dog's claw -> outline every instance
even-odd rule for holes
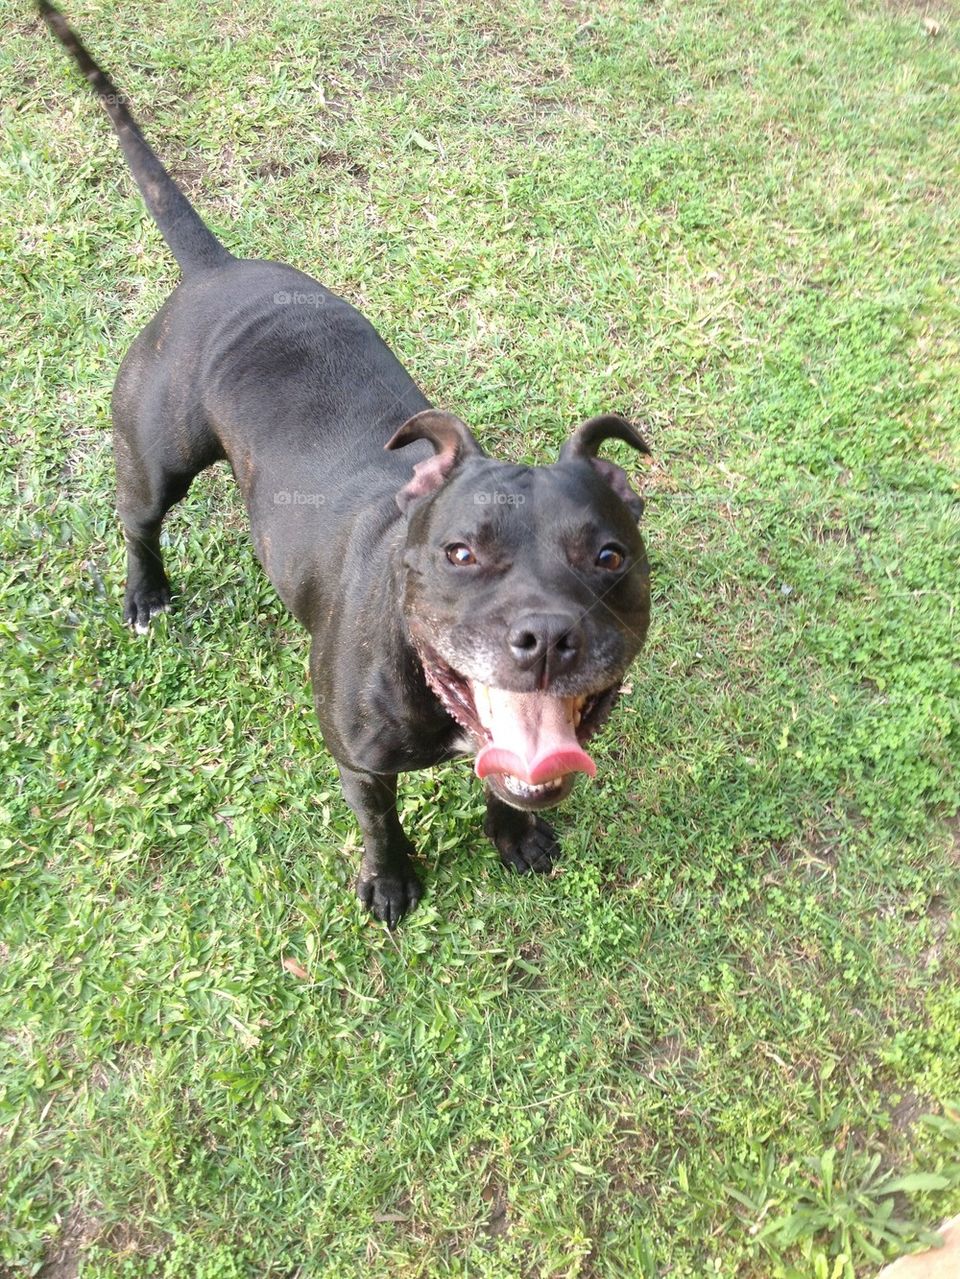
[[[560,846],[553,828],[540,817],[535,817],[532,826],[513,840],[499,839],[497,844],[503,864],[521,873],[533,872],[543,874],[549,873],[560,853]]]
[[[402,918],[416,907],[422,895],[422,885],[410,867],[400,867],[395,870],[369,873],[362,870],[357,883],[357,893],[362,905],[392,930],[398,925]]]
[[[169,609],[171,596],[169,586],[162,586],[136,589],[128,593],[124,605],[123,619],[126,624],[131,626],[137,635],[146,634],[153,619]]]

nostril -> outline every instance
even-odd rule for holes
[[[513,637],[512,646],[525,651],[530,651],[535,650],[538,646],[538,637],[531,631],[523,631]]]
[[[547,676],[570,671],[579,660],[584,638],[582,629],[571,615],[535,614],[531,613],[517,619],[516,627],[508,634],[507,641],[512,658],[520,669],[526,671],[542,666]]]

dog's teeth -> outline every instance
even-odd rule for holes
[[[478,683],[473,684],[475,706],[482,719],[485,712],[489,717],[491,710],[491,701],[489,687]]]
[[[537,784],[527,783],[509,774],[503,774],[502,779],[503,785],[514,794],[521,798],[527,798],[553,792],[561,786],[562,782],[558,780]]]

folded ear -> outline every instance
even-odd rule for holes
[[[397,505],[404,514],[412,502],[439,489],[456,466],[469,456],[484,456],[483,451],[464,422],[453,414],[433,409],[427,409],[413,416],[399,428],[384,447],[389,450],[401,448],[417,440],[427,439],[435,449],[435,456],[414,465],[413,478],[396,495]]]
[[[652,452],[644,439],[626,419],[614,414],[604,414],[592,418],[579,425],[561,449],[559,456],[560,461],[586,460],[625,504],[635,519],[639,521],[644,509],[643,499],[634,490],[625,471],[614,463],[597,457],[597,450],[603,442],[609,439],[618,439],[629,444],[640,452],[652,457]]]

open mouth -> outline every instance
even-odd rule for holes
[[[563,697],[544,692],[518,693],[485,685],[458,672],[434,652],[420,650],[427,681],[450,714],[467,730],[477,747],[475,771],[491,785],[505,801],[521,808],[538,808],[556,804],[569,793],[576,773],[596,774],[596,766],[583,747],[605,720],[619,692],[619,682],[598,692]]]

